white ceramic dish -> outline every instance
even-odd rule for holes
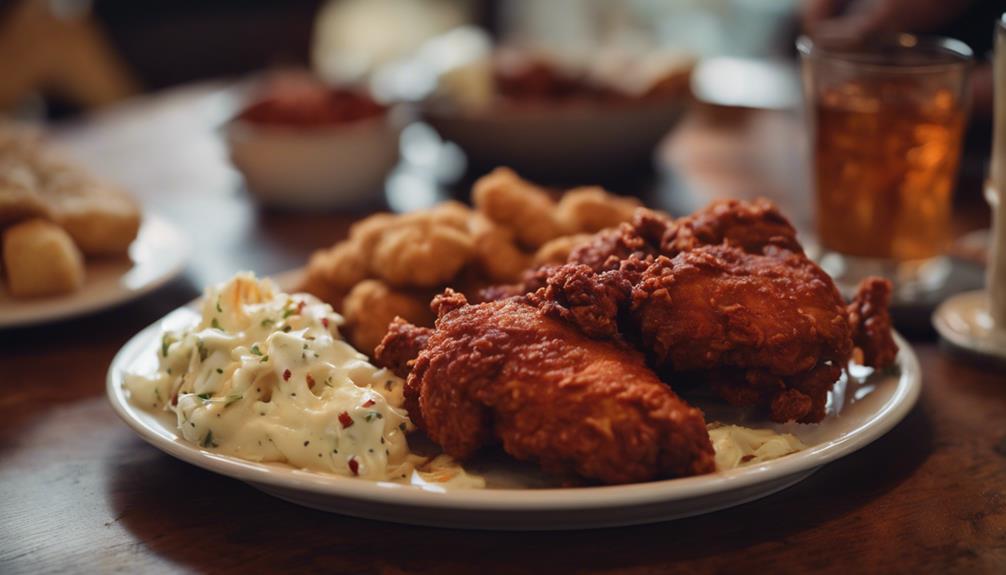
[[[687,102],[683,96],[620,104],[597,104],[588,102],[494,107],[483,111],[457,112],[432,108],[424,110],[423,116],[444,139],[456,143],[465,153],[476,169],[486,169],[500,165],[511,167],[523,175],[539,179],[574,176],[585,180],[620,170],[651,158],[659,141],[674,125],[684,112]]]
[[[248,189],[258,200],[267,205],[298,209],[322,208],[335,209],[356,207],[380,200],[383,196],[385,178],[398,161],[398,142],[403,120],[398,110],[389,110],[386,114],[341,125],[301,129],[279,126],[263,126],[240,120],[231,120],[223,129],[232,162],[245,178]]]
[[[128,258],[87,261],[85,283],[78,291],[62,296],[29,299],[12,297],[0,287],[0,328],[34,325],[73,317],[119,305],[135,299],[156,289],[180,274],[189,255],[189,242],[179,230],[161,218],[146,214],[136,240],[130,245]]]
[[[121,349],[108,370],[107,393],[114,410],[140,437],[170,455],[216,473],[242,480],[274,496],[313,508],[360,517],[404,523],[459,528],[511,530],[580,529],[656,522],[705,513],[764,497],[800,481],[825,464],[852,453],[879,438],[907,415],[919,395],[921,378],[917,360],[910,346],[898,336],[900,350],[896,368],[864,379],[854,378],[836,384],[826,421],[812,427],[793,424],[772,427],[799,435],[808,449],[767,463],[709,475],[622,486],[553,488],[537,470],[504,457],[489,456],[472,464],[470,469],[485,476],[489,487],[483,490],[445,489],[360,480],[296,469],[280,464],[260,464],[210,452],[182,440],[176,432],[171,413],[152,414],[129,403],[122,386],[124,372],[150,367],[155,361],[162,328],[175,328],[196,318],[195,310],[182,307],[139,333]],[[727,408],[704,405],[708,419],[763,427],[771,424],[750,419],[750,414]]]
[[[981,290],[957,294],[944,301],[933,314],[933,325],[942,337],[953,345],[970,352],[1006,361],[1006,329],[1001,328],[997,329],[989,311],[988,292]]]

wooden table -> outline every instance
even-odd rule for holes
[[[147,207],[173,220],[193,237],[195,249],[186,277],[140,301],[90,317],[49,326],[0,333],[0,573],[213,571],[329,571],[359,573],[487,573],[580,572],[596,573],[733,572],[1004,572],[1006,568],[1006,371],[954,356],[933,341],[914,341],[923,368],[923,392],[918,407],[890,433],[866,449],[824,468],[797,486],[759,501],[705,516],[641,527],[558,533],[496,533],[419,528],[356,519],[309,510],[272,498],[246,485],[175,460],[142,442],[113,413],[104,396],[105,371],[117,349],[136,331],[198,294],[198,288],[246,267],[267,274],[299,266],[312,249],[344,235],[351,216],[308,216],[258,211],[246,197],[209,128],[229,111],[227,93],[203,87],[134,103],[60,131],[57,140],[98,171],[132,186]]]

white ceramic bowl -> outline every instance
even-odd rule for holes
[[[239,119],[228,122],[223,128],[233,164],[244,175],[248,189],[262,204],[295,209],[348,209],[378,202],[383,194],[385,178],[398,161],[398,142],[403,121],[397,110],[389,110],[386,114],[339,125],[304,128],[258,124]]]
[[[444,139],[456,143],[466,154],[471,165],[478,171],[501,165],[509,166],[523,175],[537,179],[577,178],[585,181],[651,162],[656,145],[681,117],[687,103],[683,96],[645,101],[608,104],[588,102],[536,104],[491,107],[483,111],[449,111],[445,109],[428,109],[423,112],[424,119],[432,125]]]

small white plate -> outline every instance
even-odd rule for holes
[[[988,293],[982,290],[959,293],[944,301],[933,314],[933,325],[942,337],[953,345],[973,353],[1006,361],[1006,328],[996,326],[989,312]]]
[[[894,369],[838,382],[830,400],[828,417],[818,425],[776,425],[752,418],[752,413],[719,404],[701,404],[709,419],[794,433],[809,447],[803,451],[762,464],[709,475],[620,486],[557,488],[533,467],[491,454],[468,467],[487,478],[487,489],[447,489],[362,480],[291,468],[287,465],[256,463],[207,451],[180,439],[171,413],[152,414],[130,403],[122,386],[124,373],[154,367],[162,329],[178,329],[198,317],[191,305],[178,309],[133,337],[115,356],[107,375],[107,394],[116,413],[143,439],[168,454],[208,470],[246,482],[274,496],[309,507],[353,516],[403,523],[444,527],[505,530],[582,529],[656,522],[705,513],[762,498],[802,480],[823,465],[850,454],[882,436],[905,417],[919,397],[921,377],[917,359],[908,343],[895,333],[900,350]]]
[[[189,242],[178,229],[157,216],[145,215],[137,237],[129,249],[129,257],[87,261],[85,283],[80,289],[68,295],[40,298],[14,298],[0,286],[0,328],[32,325],[61,320],[118,305],[140,297],[163,285],[181,273],[189,253]]]

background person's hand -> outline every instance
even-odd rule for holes
[[[862,38],[871,34],[904,32],[919,33],[932,32],[961,15],[968,7],[972,0],[961,0],[950,2],[943,0],[806,0],[803,4],[801,13],[804,30],[812,35],[837,36],[856,38]]]
[[[801,20],[805,33],[818,38],[844,38],[858,40],[877,34],[902,33],[931,34],[946,34],[945,29],[952,22],[986,12],[981,5],[982,0],[956,0],[952,2],[944,0],[805,0],[801,7]],[[989,118],[992,113],[992,78],[990,65],[977,65],[972,73],[972,112],[976,117]],[[987,34],[991,37],[993,33],[993,22],[989,21]],[[970,38],[960,38],[974,47]],[[984,54],[976,53],[980,59]]]

